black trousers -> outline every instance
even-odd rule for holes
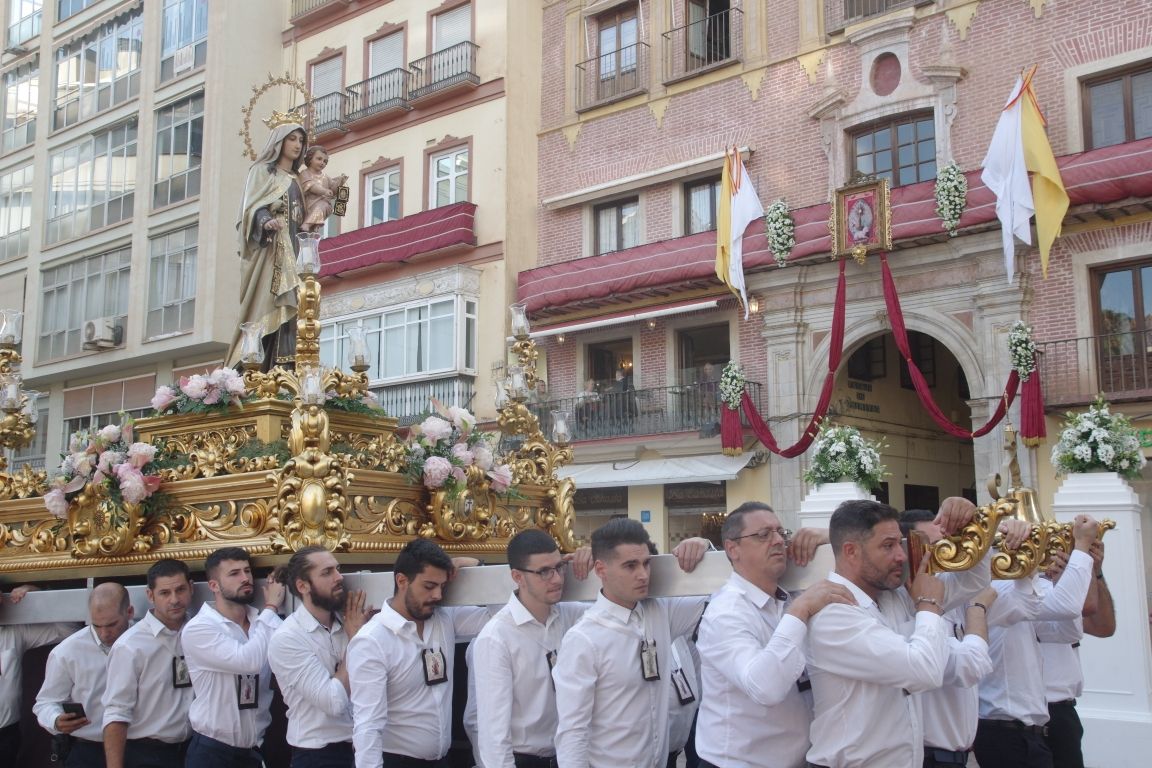
[[[167,743],[152,739],[129,739],[126,744],[124,762],[125,768],[178,768],[183,765],[188,742],[176,743]]]
[[[1083,735],[1083,727],[1077,712],[1075,700],[1071,699],[1063,702],[1048,703],[1050,718],[1046,740],[1052,754],[1054,768],[1084,768],[1084,764],[1081,744]]]
[[[1013,727],[1012,723],[1007,721],[993,721],[981,719],[979,723],[973,751],[981,768],[1053,768],[1052,754],[1042,734],[1032,729]]]
[[[21,729],[21,723],[18,721],[6,727],[0,728],[0,754],[11,758],[13,766],[18,764],[19,755],[22,738]]]
[[[354,756],[353,745],[349,742],[327,744],[322,748],[311,749],[296,747],[292,747],[291,768],[354,768]]]
[[[924,753],[923,768],[962,768],[967,765],[968,752],[946,750],[925,746]]]
[[[448,764],[447,758],[442,758],[439,760],[425,760],[405,755],[384,752],[383,757],[382,768],[447,768]]]

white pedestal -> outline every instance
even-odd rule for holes
[[[858,484],[851,482],[837,482],[824,484],[809,492],[802,502],[798,513],[799,527],[809,527],[828,528],[832,514],[841,503],[848,500],[867,499],[874,500],[874,497]]]
[[[1084,674],[1084,691],[1077,708],[1084,725],[1083,751],[1086,765],[1095,768],[1144,768],[1152,751],[1152,646],[1149,632],[1147,587],[1143,562],[1141,506],[1136,492],[1116,473],[1070,474],[1055,495],[1053,510],[1059,522],[1070,522],[1077,514],[1086,513],[1097,519],[1112,518],[1118,526],[1105,536],[1106,552],[1104,571],[1115,605],[1118,629],[1113,637],[1104,639],[1086,636],[1079,651]]]

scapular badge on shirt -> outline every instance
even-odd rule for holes
[[[647,640],[642,640],[640,644],[640,651],[639,655],[641,672],[644,680],[649,681],[659,680],[660,678],[656,644]]]
[[[173,658],[172,663],[172,684],[175,689],[192,687],[190,676],[184,655],[181,655]]]
[[[691,685],[683,669],[672,670],[670,678],[675,687],[678,698],[681,705],[687,705],[693,703],[696,699]]]
[[[258,699],[259,693],[258,688],[259,678],[259,674],[237,674],[236,678],[238,709],[241,710],[258,708]]]
[[[553,690],[555,690],[555,682],[552,674],[557,661],[558,655],[556,650],[551,650],[546,652],[545,656],[547,665],[549,672],[549,679],[552,684]]]
[[[447,668],[444,655],[441,649],[426,648],[421,652],[425,684],[431,686],[448,682]]]

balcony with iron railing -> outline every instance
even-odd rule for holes
[[[541,421],[545,434],[551,434],[551,410],[563,410],[572,413],[573,439],[578,441],[644,434],[663,434],[691,431],[711,436],[718,434],[722,404],[717,381],[704,383],[613,392],[583,394],[575,397],[555,399],[529,405]],[[747,382],[746,387],[754,403],[760,408],[761,383]]]
[[[932,4],[935,0],[825,0],[825,27],[829,34],[835,33],[843,30],[846,26],[860,22],[869,18],[904,8]]]
[[[645,43],[638,43],[588,59],[576,65],[576,111],[583,111],[646,92],[649,86],[649,46]]]
[[[739,8],[733,8],[663,33],[663,79],[666,84],[690,77],[740,60],[743,37],[743,14]]]
[[[1046,408],[1057,410],[1091,402],[1100,392],[1111,402],[1152,400],[1152,331],[1110,334],[1037,343],[1041,379]]]
[[[379,116],[385,116],[397,111],[407,111],[411,108],[408,103],[408,85],[410,74],[408,70],[401,68],[396,68],[350,86],[346,90],[348,97],[346,109],[345,123],[352,124]]]
[[[400,384],[375,386],[370,389],[378,397],[387,415],[397,418],[401,426],[407,426],[417,422],[431,412],[431,397],[447,405],[457,405],[470,409],[474,408],[475,382],[473,377],[461,375],[445,378],[419,381]]]
[[[345,8],[350,4],[351,0],[291,0],[291,15],[290,19],[293,24],[304,22],[314,21],[330,14],[334,14]]]
[[[345,131],[345,124],[348,94],[343,91],[340,91],[315,98],[311,101],[312,133],[317,136],[334,131]]]
[[[470,41],[465,41],[409,63],[408,99],[414,101],[437,94],[442,94],[462,88],[475,88],[480,82],[477,70],[477,54],[479,46]]]

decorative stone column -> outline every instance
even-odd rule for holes
[[[1098,520],[1109,518],[1117,522],[1116,530],[1107,536],[1104,570],[1115,606],[1118,627],[1113,638],[1084,637],[1079,650],[1084,676],[1084,691],[1077,708],[1084,727],[1083,749],[1086,765],[1119,768],[1145,766],[1152,748],[1152,656],[1148,616],[1148,586],[1143,558],[1141,504],[1135,491],[1117,473],[1106,473],[1069,474],[1054,497],[1053,510],[1059,522],[1070,522],[1077,514],[1088,513]]]

